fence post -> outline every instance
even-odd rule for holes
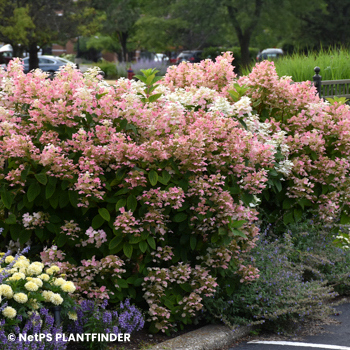
[[[317,65],[314,69],[315,74],[316,73],[313,77],[314,86],[316,87],[319,96],[321,99],[321,86],[322,76],[319,75],[320,71],[320,69]]]
[[[61,319],[60,315],[61,307],[59,306],[55,306],[53,307],[54,315],[54,322],[56,327],[59,327],[61,323]]]

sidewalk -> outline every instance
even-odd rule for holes
[[[245,326],[238,327],[233,331],[228,327],[220,325],[209,325],[204,327],[177,337],[156,345],[147,350],[220,350],[224,347],[230,346],[235,341],[247,336],[253,329],[253,327]],[[330,317],[339,323],[335,324],[325,325],[320,328],[320,333],[316,335],[311,335],[303,337],[303,342],[311,344],[330,344],[326,346],[350,346],[350,304],[349,302],[336,306],[335,309],[339,311],[339,314]],[[268,350],[296,350],[296,344],[292,346],[284,345],[271,345],[256,344],[260,340],[258,335],[254,340],[255,344],[244,342],[231,350],[249,349]],[[288,342],[291,338],[285,337]]]
[[[253,327],[243,326],[238,328],[233,331],[228,327],[220,325],[209,325],[199,329],[166,341],[150,348],[149,350],[210,350],[221,349],[225,346],[227,346],[235,340],[239,339],[249,334]]]

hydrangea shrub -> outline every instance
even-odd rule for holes
[[[260,209],[267,217],[267,222],[274,222],[282,217],[284,224],[298,222],[304,213],[308,212],[321,222],[333,223],[340,219],[341,225],[350,223],[349,208],[349,189],[350,179],[349,175],[350,135],[350,108],[341,100],[324,101],[315,94],[314,88],[310,88],[310,82],[293,83],[290,77],[278,78],[273,62],[264,61],[256,66],[248,76],[241,77],[238,81],[240,86],[245,86],[246,91],[245,95],[252,99],[255,109],[260,121],[276,130],[282,130],[286,137],[286,146],[289,150],[288,160],[292,163],[292,171],[285,174],[284,179],[280,184],[278,191],[273,192],[269,187],[265,189]]]
[[[325,220],[342,214],[342,221],[347,219],[348,147],[347,143],[348,107],[328,104],[319,99],[308,83],[294,84],[287,78],[278,79],[272,64],[264,62],[256,66],[251,75],[237,79],[232,66],[232,55],[226,53],[214,62],[207,60],[197,64],[184,63],[169,68],[165,78],[159,82],[153,70],[145,71],[138,81],[119,79],[113,87],[105,84],[94,70],[83,75],[68,65],[51,81],[45,79],[45,73],[37,71],[24,75],[19,61],[13,60],[6,71],[0,71],[1,84],[0,119],[0,203],[6,238],[24,243],[30,239],[39,246],[47,245],[46,255],[52,246],[66,254],[65,260],[51,252],[51,258],[60,259],[82,285],[89,269],[94,275],[86,282],[95,289],[89,297],[108,294],[112,302],[120,301],[129,296],[139,301],[146,299],[149,304],[149,317],[154,329],[166,330],[178,323],[189,323],[201,307],[201,297],[212,295],[216,286],[234,273],[245,283],[258,278],[258,270],[253,266],[244,264],[243,259],[254,246],[259,231],[256,225],[258,214],[265,213],[269,221],[282,217],[285,224],[300,219],[303,210],[310,208]],[[208,284],[202,285],[199,276],[204,276]]]

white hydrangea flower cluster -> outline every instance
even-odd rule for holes
[[[63,278],[65,275],[59,276],[60,270],[59,266],[53,265],[43,272],[45,265],[40,262],[31,262],[29,259],[22,255],[15,257],[11,255],[6,256],[4,253],[0,253],[0,274],[6,274],[0,283],[0,306],[4,303],[9,304],[2,309],[2,315],[9,319],[15,318],[18,313],[24,316],[25,312],[28,316],[31,310],[35,310],[45,306],[45,302],[55,305],[60,305],[67,299],[70,305],[74,305],[73,299],[68,295],[76,290],[74,283]],[[40,295],[44,297],[44,302],[38,300],[41,300]]]
[[[22,219],[23,225],[27,230],[34,229],[37,227],[42,227],[47,221],[48,220],[47,215],[40,211],[41,212],[33,212],[32,216],[28,213],[23,214]]]

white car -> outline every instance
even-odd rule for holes
[[[57,56],[43,55],[38,57],[39,61],[39,69],[46,72],[50,73],[50,76],[53,77],[55,72],[59,70],[59,68],[68,64],[74,64],[73,62]],[[29,57],[27,57],[23,59],[24,67],[24,72],[27,73],[29,72]]]

